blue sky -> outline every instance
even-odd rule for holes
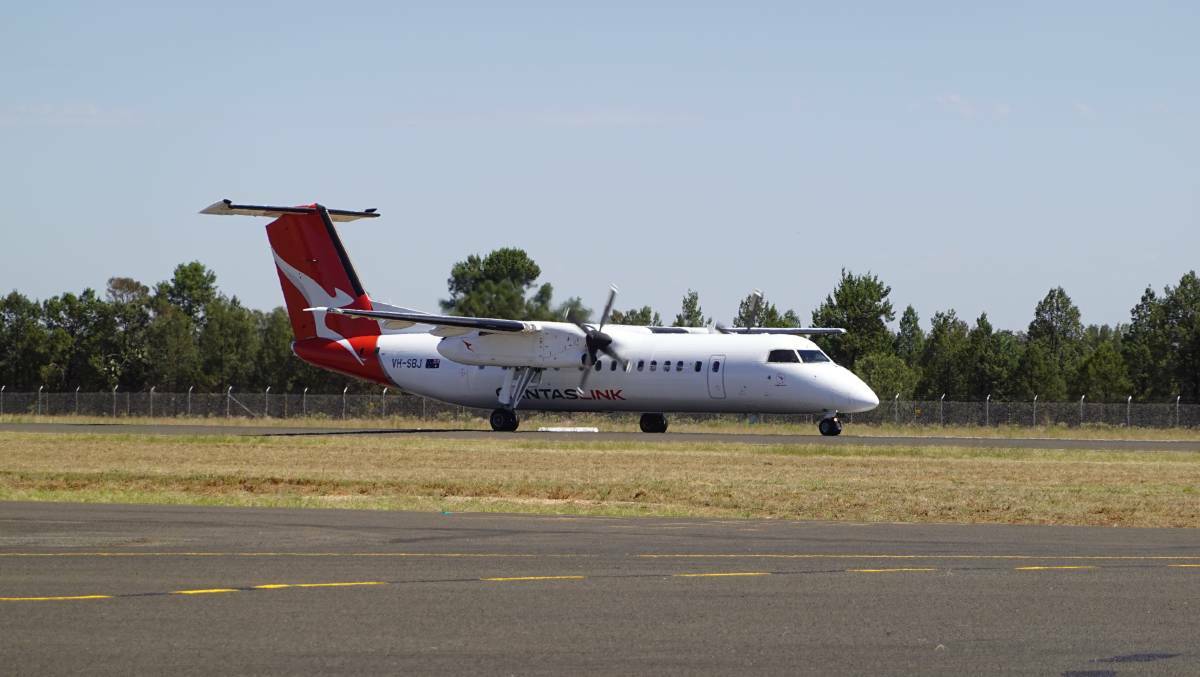
[[[343,239],[369,292],[384,300],[434,311],[453,262],[504,245],[528,250],[562,298],[575,294],[599,308],[610,282],[621,287],[620,308],[649,303],[669,318],[690,286],[707,312],[726,322],[752,287],[805,317],[836,284],[840,268],[874,272],[891,285],[897,310],[911,302],[926,322],[933,311],[953,308],[970,321],[985,309],[997,327],[1023,329],[1048,288],[1062,284],[1091,323],[1121,323],[1147,283],[1159,289],[1200,264],[1200,9],[1195,3],[1012,3],[991,9],[971,3],[747,3],[743,6],[605,3],[594,7],[371,3],[204,3],[185,9],[128,3],[30,3],[10,8],[0,26],[0,189],[5,205],[0,286],[40,298],[126,275],[151,283],[166,278],[177,263],[198,258],[217,272],[221,288],[257,308],[279,305],[281,297],[260,220],[207,217],[194,213],[215,200],[379,208],[384,218],[342,226]]]

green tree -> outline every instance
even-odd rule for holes
[[[750,294],[740,301],[738,311],[733,322],[733,327],[797,327],[801,325],[798,315],[790,308],[781,314],[778,308],[764,297],[758,297],[754,294]],[[757,305],[757,315],[755,315],[756,303]]]
[[[108,280],[106,292],[107,305],[115,327],[115,332],[104,341],[111,346],[110,350],[121,366],[118,376],[118,385],[125,390],[140,390],[152,384],[147,383],[151,369],[151,358],[147,350],[147,329],[151,321],[151,297],[147,286],[133,279],[125,277],[115,277]]]
[[[917,365],[924,348],[925,340],[925,334],[920,325],[920,321],[917,312],[912,305],[907,305],[902,315],[894,344],[895,353],[910,367]]]
[[[40,370],[47,361],[48,340],[46,330],[41,321],[42,313],[41,305],[14,290],[0,301],[0,384],[6,385],[8,390],[29,391],[42,384]]]
[[[1032,342],[1041,342],[1054,360],[1068,370],[1078,355],[1083,334],[1083,326],[1080,319],[1080,312],[1061,286],[1050,290],[1035,308],[1034,318],[1028,328],[1028,340]]]
[[[150,321],[146,331],[146,349],[149,367],[148,382],[165,391],[183,392],[192,386],[208,386],[208,379],[201,379],[201,368],[196,329],[191,317],[178,308],[168,305]]]
[[[231,385],[236,389],[257,388],[258,384],[254,378],[256,369],[255,362],[259,355],[261,341],[258,324],[253,313],[242,306],[236,297],[230,298],[219,296],[206,305],[203,311],[205,320],[199,336],[198,346],[205,389],[219,390]]]
[[[920,362],[920,380],[916,389],[921,396],[931,399],[936,399],[945,394],[949,400],[966,400],[968,395],[967,371],[964,367],[968,358],[968,325],[958,318],[955,311],[951,310],[944,312],[937,312],[932,318],[930,331],[925,343]]]
[[[1139,301],[1131,310],[1131,321],[1126,329],[1122,342],[1122,349],[1135,399],[1159,399],[1169,397],[1178,390],[1174,372],[1172,339],[1164,303],[1151,288],[1147,287]]]
[[[984,400],[990,395],[995,399],[1001,399],[1004,394],[1005,386],[1016,366],[1012,352],[1003,350],[1001,335],[993,330],[986,313],[982,313],[969,333],[964,357],[967,374],[967,395],[970,400]]]
[[[1016,369],[1010,381],[1009,389],[1012,399],[1029,400],[1036,396],[1042,401],[1064,401],[1067,396],[1067,385],[1061,370],[1042,341],[1027,341],[1025,349],[1020,358]]]
[[[677,314],[672,326],[681,327],[702,327],[710,325],[712,321],[711,318],[706,318],[699,303],[698,294],[695,290],[689,289],[683,298],[681,304],[681,312]]]
[[[577,322],[582,323],[591,321],[592,312],[590,308],[586,307],[580,297],[570,297],[559,305],[555,311],[555,315],[560,321]]]
[[[1176,392],[1185,399],[1192,401],[1200,400],[1200,280],[1193,270],[1182,277],[1177,286],[1166,288],[1163,301],[1169,343],[1173,349],[1170,368],[1177,386]]]
[[[491,252],[485,257],[471,255],[453,266],[448,283],[450,298],[439,302],[443,310],[455,315],[517,319],[558,320],[550,304],[554,288],[548,283],[540,286],[531,298],[525,297],[541,273],[540,268],[523,250],[515,248],[503,248]]]
[[[835,361],[849,369],[853,369],[858,358],[872,352],[883,352],[891,349],[893,337],[886,324],[895,318],[893,307],[888,299],[891,289],[876,276],[869,273],[859,276],[842,269],[840,282],[835,289],[812,314],[813,325],[820,327],[839,327],[848,330],[844,335],[821,337],[817,341]]]
[[[890,351],[871,353],[858,360],[855,371],[875,392],[882,399],[892,398],[897,393],[904,399],[913,399],[918,378],[917,372],[911,368],[898,356]]]
[[[93,289],[86,289],[79,295],[67,293],[46,300],[43,304],[43,315],[47,330],[48,358],[41,370],[42,381],[50,390],[68,390],[78,386],[85,390],[107,389],[119,384],[130,357],[119,344],[118,328],[111,307],[98,297]]]
[[[171,280],[156,285],[156,295],[162,296],[169,303],[189,316],[198,327],[202,323],[204,308],[217,297],[216,275],[197,260],[184,264],[179,264],[175,269]]]
[[[1081,360],[1075,388],[1075,395],[1086,395],[1088,400],[1100,402],[1122,401],[1132,393],[1132,385],[1117,342],[1113,340],[1108,340],[1101,343]]]
[[[630,309],[626,311],[613,310],[611,322],[614,324],[619,324],[635,326],[662,326],[662,319],[658,312],[652,310],[650,306],[646,305],[638,309]]]

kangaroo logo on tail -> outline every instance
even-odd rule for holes
[[[302,295],[309,307],[343,308],[353,303],[355,299],[347,292],[334,286],[334,296],[330,296],[322,285],[289,264],[272,249],[272,254],[279,269]],[[326,311],[313,311],[317,337],[335,341],[351,354],[360,365],[364,363],[347,338],[326,325]]]

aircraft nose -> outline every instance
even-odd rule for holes
[[[879,404],[879,399],[870,387],[857,376],[847,370],[843,384],[842,393],[844,402],[842,411],[849,413],[865,412],[875,409]]]

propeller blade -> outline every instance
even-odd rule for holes
[[[602,331],[610,316],[618,290],[615,285],[610,285],[609,295],[601,317],[600,319],[598,331]]]
[[[590,375],[593,370],[592,366],[590,365],[585,368],[582,374],[581,379],[577,387],[577,391],[583,392]]]
[[[626,368],[629,362],[622,357],[613,349],[609,346],[605,346],[599,350],[620,364],[622,369]]]
[[[752,294],[755,298],[754,304],[749,323],[748,323],[744,333],[749,333],[751,327],[757,326],[760,307],[763,300],[763,293],[758,289],[754,289]]]

